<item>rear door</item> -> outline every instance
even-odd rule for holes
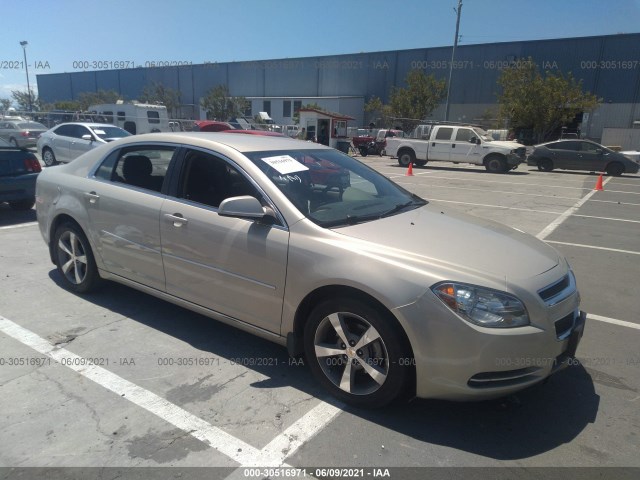
[[[454,127],[447,127],[437,126],[432,134],[429,145],[428,156],[428,161],[451,161],[452,142],[454,131]]]
[[[106,268],[111,273],[164,292],[165,288],[164,268],[162,264],[159,219],[162,205],[165,200],[163,184],[177,148],[176,146],[157,144],[142,144],[116,150],[108,156],[95,173],[95,178],[100,181],[92,183],[93,190],[84,192],[94,242]]]
[[[167,292],[199,305],[274,333],[280,333],[282,307],[286,275],[289,232],[284,224],[270,225],[247,219],[221,216],[217,213],[220,202],[226,198],[242,195],[250,195],[259,199],[266,205],[266,199],[239,167],[228,159],[211,151],[187,149],[175,195],[167,198],[162,207],[160,222],[162,242],[162,257],[165,269]]]
[[[70,146],[75,137],[73,136],[76,134],[75,125],[69,124],[61,125],[55,129],[48,144],[52,149],[57,161],[67,163],[71,161],[70,152]]]

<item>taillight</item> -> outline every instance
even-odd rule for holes
[[[23,131],[22,133],[21,131],[21,136],[26,137],[30,136],[29,135],[29,131]]]
[[[24,164],[27,171],[31,173],[37,173],[42,171],[41,165],[40,165],[39,161],[35,158],[27,158],[24,160]]]

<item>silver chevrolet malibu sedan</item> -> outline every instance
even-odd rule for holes
[[[537,383],[565,366],[574,355],[584,329],[586,315],[580,310],[575,278],[566,260],[555,249],[521,231],[450,210],[412,194],[360,162],[336,150],[312,143],[287,138],[211,133],[158,133],[125,138],[92,150],[67,165],[47,169],[38,176],[36,198],[39,227],[64,284],[77,293],[91,292],[104,280],[119,282],[286,346],[291,356],[304,356],[315,378],[340,400],[360,406],[377,406],[412,397],[469,400],[500,397]]]

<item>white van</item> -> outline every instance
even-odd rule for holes
[[[103,117],[104,122],[112,124],[122,128],[132,134],[137,134],[159,132],[167,132],[171,131],[167,110],[166,106],[137,103],[133,104],[107,104],[93,105],[89,107],[89,112]]]

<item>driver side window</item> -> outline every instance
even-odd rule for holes
[[[186,154],[179,187],[178,197],[212,207],[218,208],[221,202],[227,198],[245,195],[250,195],[260,200],[261,196],[256,189],[244,175],[234,167],[222,159],[206,153],[190,149]]]

